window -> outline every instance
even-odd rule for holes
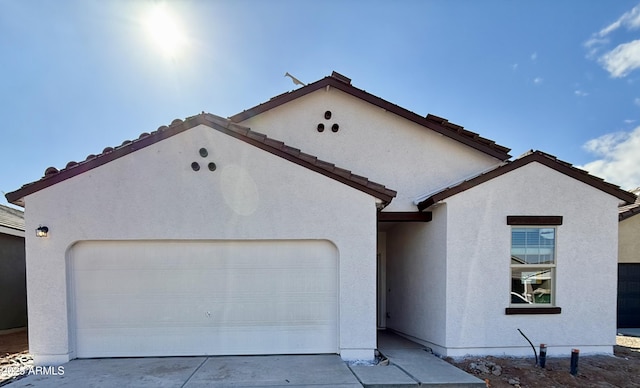
[[[554,305],[555,289],[555,261],[556,227],[513,227],[511,233],[511,304],[520,307],[536,307],[541,306],[548,307]]]

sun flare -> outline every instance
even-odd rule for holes
[[[151,10],[144,19],[143,23],[147,33],[156,47],[161,51],[163,55],[170,58],[174,58],[180,55],[186,46],[187,42],[186,36],[182,27],[179,23],[175,15],[165,5],[160,5]]]

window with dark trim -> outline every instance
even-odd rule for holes
[[[557,226],[562,224],[562,216],[507,216],[507,224],[512,226],[511,231],[511,243],[510,272],[511,276],[510,295],[510,307],[506,309],[506,314],[553,314],[561,312],[555,305],[556,254],[557,232]]]

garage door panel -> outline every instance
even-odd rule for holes
[[[74,246],[71,253],[71,270],[73,287],[78,357],[226,354],[337,353],[337,250],[328,241],[224,241],[192,242],[84,242]]]
[[[234,295],[239,294],[255,294],[267,289],[276,294],[287,294],[304,292],[313,293],[322,292],[334,294],[336,285],[334,270],[309,269],[305,270],[242,269],[226,268],[222,270],[175,270],[171,271],[137,270],[124,269],[114,270],[76,271],[78,275],[77,285],[86,293],[97,293],[102,294],[115,283],[118,287],[109,291],[115,295],[137,295],[142,292],[168,295],[181,294],[198,294],[204,291],[208,292]],[[135,278],[136,282],[129,282],[123,281],[123,272],[127,273],[129,277]],[[289,279],[284,285],[281,279]],[[317,281],[319,277],[323,281]]]
[[[130,298],[126,304],[115,303],[109,298],[84,299],[76,308],[83,313],[77,317],[77,327],[107,326],[112,327],[125,327],[143,324],[148,327],[179,325],[219,327],[242,325],[275,325],[285,322],[291,325],[301,325],[322,322],[326,324],[336,320],[334,297],[323,301],[309,302],[303,299],[297,300],[274,301],[269,303],[260,303],[250,300],[235,298],[227,299],[209,300],[203,297],[198,300],[174,297],[159,301],[155,298],[148,298]]]
[[[177,356],[204,355],[219,355],[219,349],[225,349],[225,354],[241,355],[262,354],[290,354],[290,348],[299,349],[293,354],[316,353],[335,353],[335,348],[319,339],[333,334],[325,325],[301,327],[296,326],[272,327],[263,327],[259,330],[244,327],[222,328],[214,334],[207,328],[198,327],[190,328],[192,335],[185,336],[183,329],[163,328],[97,329],[87,332],[78,333],[88,339],[77,346],[77,353],[86,355],[80,357],[122,357],[121,349],[126,348],[138,356],[151,356],[166,355],[167,349],[171,349],[171,355]],[[316,340],[310,340],[308,334],[310,330],[317,333]],[[149,337],[162,338],[162,341],[148,341]],[[104,349],[99,355],[90,355],[95,353],[95,349]]]

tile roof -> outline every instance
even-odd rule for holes
[[[606,182],[602,179],[595,176],[591,175],[586,171],[575,167],[569,163],[559,160],[555,156],[539,151],[535,151],[531,150],[520,157],[501,166],[470,179],[456,184],[429,196],[418,204],[419,211],[423,211],[436,203],[456,194],[467,190],[487,181],[528,164],[532,162],[537,162],[607,193],[619,198],[627,203],[633,203],[637,197],[633,193],[620,189],[620,187]]]
[[[0,204],[0,226],[21,231],[25,231],[25,226],[24,215],[23,211],[6,206]]]
[[[481,137],[476,133],[466,130],[462,126],[448,122],[446,119],[430,114],[424,117],[351,85],[351,79],[333,71],[333,74],[320,80],[297,89],[274,97],[268,101],[230,117],[233,122],[241,122],[261,113],[279,106],[317,90],[327,87],[333,87],[360,99],[377,106],[404,118],[485,153],[491,156],[504,161],[510,159],[509,148],[497,144],[491,140]]]
[[[119,146],[105,148],[102,153],[97,155],[91,154],[82,162],[69,162],[61,171],[54,167],[47,168],[43,177],[39,180],[25,185],[16,191],[6,194],[7,201],[24,207],[23,198],[28,195],[102,165],[128,154],[199,125],[205,125],[228,135],[331,178],[378,198],[387,204],[396,196],[396,192],[380,184],[370,181],[366,178],[355,174],[289,146],[284,143],[215,115],[204,112],[184,120],[176,119],[168,126],[161,126],[156,131],[149,133],[143,133],[134,141],[126,140]]]
[[[638,197],[634,203],[625,205],[619,207],[619,221],[622,221],[636,215],[636,214],[640,214],[640,197]],[[640,195],[640,187],[630,191],[633,195]]]

